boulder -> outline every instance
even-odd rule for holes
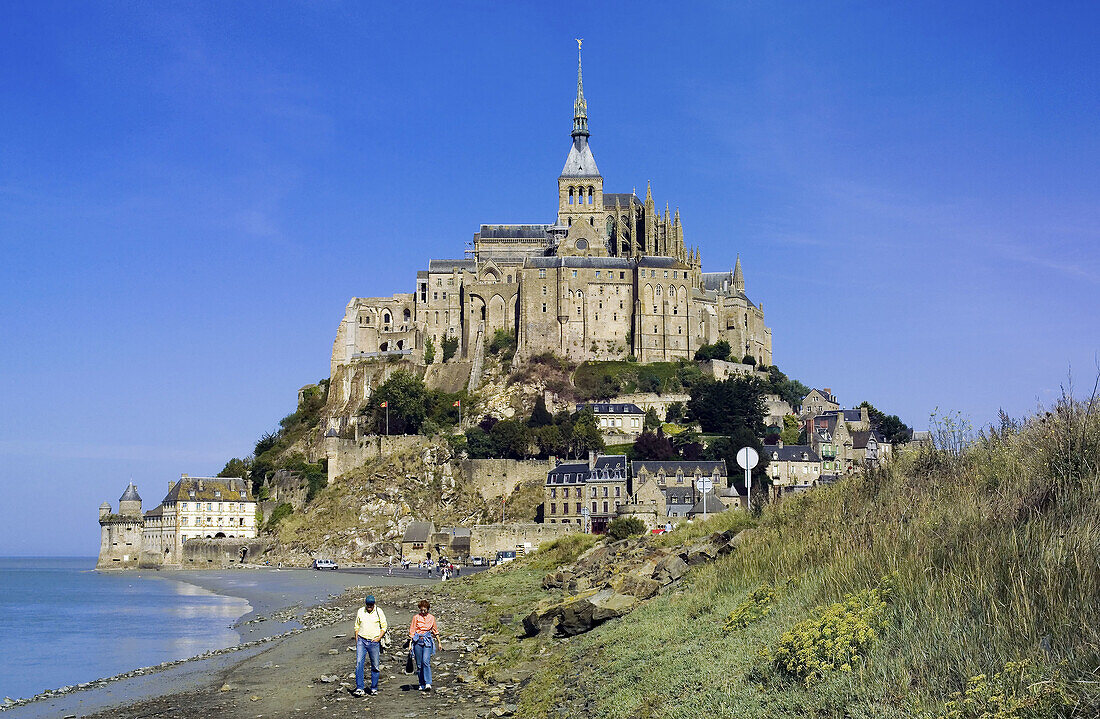
[[[657,565],[651,576],[655,580],[662,585],[668,584],[677,580],[687,571],[688,567],[687,563],[678,555],[673,554],[665,557]]]
[[[572,636],[586,632],[608,619],[618,617],[630,612],[637,606],[639,600],[633,596],[618,593],[611,589],[605,589],[598,591],[589,591],[570,598],[562,602],[541,604],[523,620],[524,630],[529,637],[548,630],[554,631],[557,635]]]
[[[621,576],[611,583],[611,588],[617,593],[634,597],[640,600],[649,599],[659,591],[661,583],[649,577],[632,573]]]
[[[679,556],[686,562],[688,566],[695,566],[712,561],[718,557],[718,549],[708,541],[705,541],[694,545],[681,552]]]

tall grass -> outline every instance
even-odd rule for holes
[[[1100,417],[1090,404],[1064,398],[1052,408],[1021,423],[1005,419],[963,448],[901,454],[887,467],[767,507],[752,534],[731,556],[688,574],[684,591],[656,598],[624,620],[607,624],[571,644],[572,661],[596,657],[576,687],[594,699],[593,716],[832,716],[936,716],[952,693],[965,690],[970,676],[992,675],[1020,658],[1036,662],[1043,677],[1059,676],[1072,703],[1060,710],[1062,716],[1100,716],[1100,462]],[[781,633],[847,595],[875,586],[888,574],[894,589],[884,628],[859,671],[803,685],[786,679],[762,658],[761,649],[775,645]],[[791,583],[765,618],[742,629],[724,631],[726,617],[762,583]],[[703,528],[692,528],[681,536],[689,540]]]

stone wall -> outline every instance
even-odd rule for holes
[[[335,478],[371,460],[415,448],[427,440],[419,435],[366,435],[356,440],[337,437],[325,437],[328,482],[332,483]]]
[[[142,530],[143,522],[141,516],[131,517],[116,515],[107,515],[100,519],[101,529],[101,546],[96,569],[116,569],[137,567],[142,547]]]
[[[188,539],[183,545],[182,568],[225,568],[241,564],[241,549],[247,550],[243,563],[255,564],[262,562],[261,557],[272,545],[272,540],[264,538],[228,538],[224,539]]]
[[[667,394],[645,393],[632,393],[617,396],[613,401],[624,403],[633,403],[645,411],[654,408],[663,422],[669,405],[676,402],[687,403],[691,395],[684,393]]]
[[[543,460],[481,459],[471,459],[461,462],[460,469],[467,481],[473,485],[484,499],[489,500],[502,496],[509,496],[519,485],[528,483],[541,485],[545,483],[547,472],[553,467],[550,462]]]
[[[704,375],[708,375],[719,381],[738,376],[751,376],[755,373],[758,377],[767,378],[768,374],[765,372],[757,372],[754,366],[750,365],[719,360],[710,360],[700,363],[700,369]]]
[[[472,529],[470,555],[491,558],[495,557],[497,551],[515,550],[517,545],[530,543],[534,549],[546,542],[574,533],[574,527],[562,524],[516,523],[508,524],[477,525]]]

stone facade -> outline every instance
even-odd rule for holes
[[[517,337],[519,360],[548,351],[575,360],[636,358],[640,363],[693,357],[699,346],[726,339],[737,356],[750,355],[762,364],[772,364],[772,332],[764,323],[763,307],[748,299],[740,259],[729,272],[703,272],[700,250],[687,244],[679,212],[659,211],[648,186],[644,200],[632,193],[607,193],[588,141],[587,107],[579,74],[572,141],[557,187],[556,215],[552,224],[482,225],[473,237],[472,247],[462,259],[433,259],[417,274],[415,291],[386,297],[355,297],[347,304],[332,350],[333,387],[339,394],[341,370],[362,360],[399,356],[422,364],[427,340],[434,342],[436,363],[442,360],[442,341],[449,337],[459,341],[457,361],[470,361],[474,376],[485,342],[501,329]]]
[[[597,457],[591,453],[588,462],[561,463],[546,473],[544,495],[544,523],[574,525],[574,531],[603,532],[629,498],[629,474],[626,457],[622,455],[606,455]]]
[[[140,498],[132,482],[121,499],[119,513],[113,515],[107,502],[100,506],[101,548],[97,568],[117,568],[179,566],[184,565],[185,541],[196,539],[252,539],[256,537],[256,503],[252,498],[249,483],[240,478],[214,478],[182,476],[180,482],[170,481],[168,494],[158,506],[142,514]]]

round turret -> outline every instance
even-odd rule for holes
[[[110,514],[111,512],[111,505],[107,502],[103,502],[99,508],[99,517],[102,518]]]

